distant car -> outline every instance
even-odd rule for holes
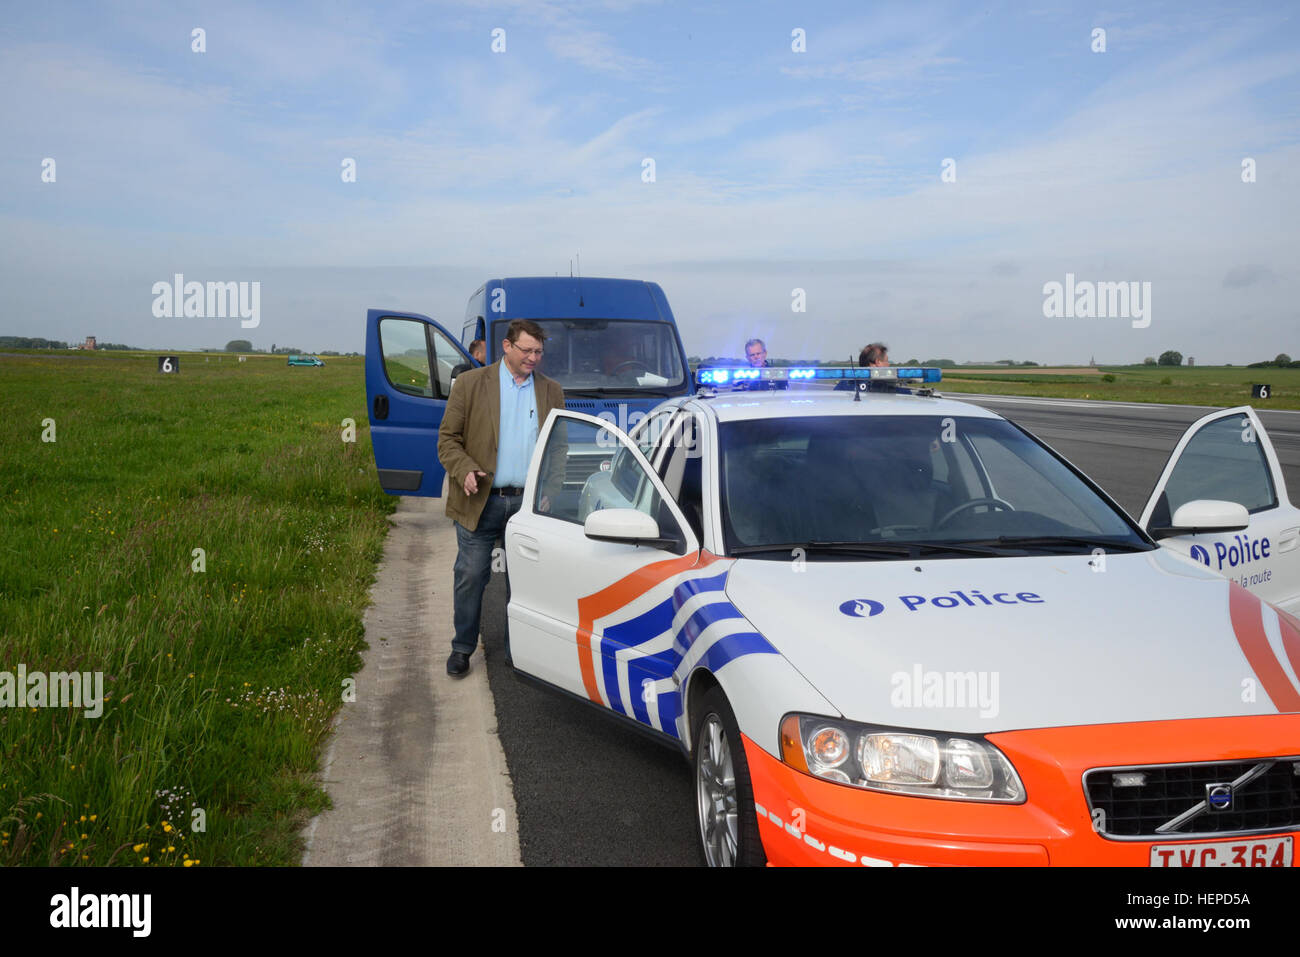
[[[693,766],[698,841],[707,864],[1293,866],[1300,823],[1300,622],[1292,614],[1300,601],[1300,513],[1290,505],[1276,454],[1251,409],[1221,410],[1195,422],[1174,452],[1138,524],[1075,467],[1020,427],[983,408],[931,395],[787,390],[671,398],[628,434],[574,409],[553,411],[539,436],[520,511],[506,527],[510,648],[516,672],[596,706],[678,748]]]
[[[292,366],[324,366],[324,361],[317,357],[302,355],[289,355],[287,365]]]

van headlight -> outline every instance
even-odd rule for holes
[[[1013,766],[1002,752],[981,737],[880,728],[820,716],[792,714],[782,719],[780,731],[781,754],[786,764],[817,777],[861,788],[945,799],[1021,803],[1025,800],[1024,788]]]

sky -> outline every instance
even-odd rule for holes
[[[150,3],[9,5],[0,35],[0,334],[190,350],[246,337],[256,346],[362,352],[368,307],[427,314],[458,335],[468,297],[489,277],[566,274],[652,279],[664,288],[690,355],[742,355],[746,338],[762,337],[772,358],[847,358],[873,339],[888,342],[892,358],[1129,363],[1173,348],[1205,365],[1300,354],[1300,4],[769,3],[537,2],[487,3]],[[155,316],[155,283],[188,281],[260,283],[258,326],[244,329],[238,317]],[[1135,282],[1147,315],[1045,315],[1048,286]]]

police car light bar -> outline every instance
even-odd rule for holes
[[[755,380],[779,381],[842,380],[881,380],[898,381],[902,384],[921,383],[937,383],[941,381],[941,369],[928,367],[878,367],[821,366],[807,368],[795,367],[775,368],[719,367],[697,369],[696,377],[698,385],[733,385]]]

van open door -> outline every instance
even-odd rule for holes
[[[365,366],[369,421],[375,460],[381,486],[388,494],[440,497],[445,473],[437,457],[438,433],[454,377],[458,372],[478,365],[438,322],[419,314],[370,309],[367,314]]]
[[[1189,556],[1230,578],[1267,601],[1293,614],[1300,610],[1300,511],[1290,503],[1281,466],[1270,440],[1254,410],[1246,406],[1213,412],[1192,424],[1173,451],[1142,514],[1140,524],[1164,545]],[[1174,517],[1182,506],[1201,501],[1236,503],[1244,508],[1245,527],[1230,530],[1181,533],[1174,527]],[[1213,514],[1210,506],[1198,506],[1183,513]]]

